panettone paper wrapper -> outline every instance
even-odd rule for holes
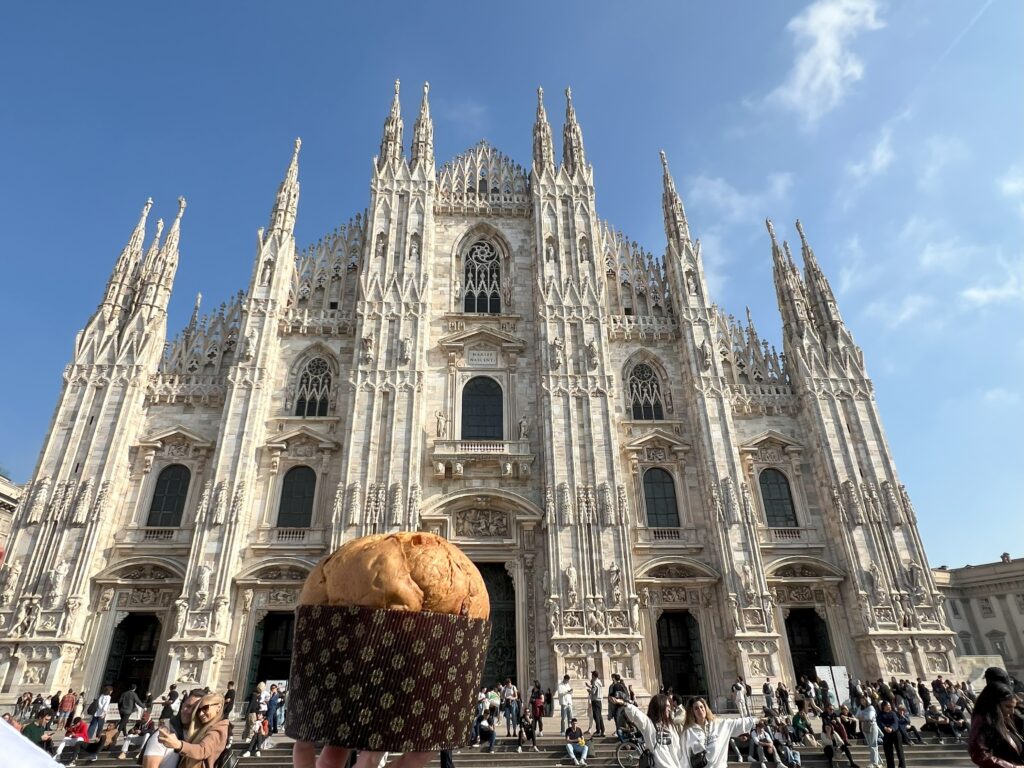
[[[398,752],[437,751],[465,745],[486,658],[491,628],[490,621],[440,613],[398,611],[350,606],[304,605],[297,607],[285,734],[294,739],[363,750]]]

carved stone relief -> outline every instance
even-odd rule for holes
[[[507,512],[499,510],[486,508],[475,508],[464,510],[459,510],[454,513],[454,527],[456,536],[480,538],[506,538],[509,534],[509,517]]]

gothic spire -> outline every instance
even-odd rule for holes
[[[563,165],[571,177],[578,171],[586,168],[586,162],[581,128],[578,123],[572,101],[571,88],[567,87],[565,92],[566,96],[566,117],[563,132]]]
[[[676,189],[667,161],[665,152],[661,150],[660,155],[663,171],[663,207],[666,235],[671,240],[675,239],[681,243],[689,240],[690,236],[685,211],[680,197]]]
[[[401,117],[400,102],[399,97],[400,81],[396,79],[394,85],[394,95],[390,113],[384,124],[380,152],[378,160],[378,169],[382,169],[391,161],[400,161],[403,157],[403,123]]]
[[[779,308],[785,331],[794,333],[802,337],[806,326],[806,297],[803,282],[790,254],[788,244],[784,241],[781,250],[778,244],[773,225],[769,218],[765,222],[771,241],[773,264],[773,275]]]
[[[202,298],[202,292],[197,292],[192,315],[188,324],[185,330],[185,335],[189,338],[193,337],[198,326],[198,321]]]
[[[301,139],[296,137],[292,156],[284,178],[279,187],[266,234],[268,239],[275,231],[289,236],[293,235],[296,217],[300,186],[298,179],[298,159],[301,146]]]
[[[805,272],[804,276],[809,300],[813,309],[826,327],[830,328],[835,332],[842,323],[835,297],[828,281],[821,269],[808,242],[801,223],[798,219],[795,224],[801,240]]]
[[[122,294],[125,285],[130,282],[134,268],[136,268],[143,252],[145,233],[147,218],[153,204],[152,198],[148,198],[143,208],[137,223],[130,237],[118,259],[108,284],[104,300],[104,304],[120,305],[124,298]]]
[[[543,87],[537,87],[537,106],[536,119],[533,130],[533,157],[534,169],[539,175],[549,168],[554,170],[553,142],[551,129],[543,102]]]
[[[433,170],[435,162],[433,140],[433,127],[428,100],[429,88],[429,82],[424,82],[423,93],[419,115],[414,125],[414,131],[412,147],[412,164],[414,168],[420,162],[429,171]]]
[[[178,197],[179,208],[167,238],[161,251],[161,257],[166,277],[172,280],[177,268],[179,256],[178,248],[180,237],[180,224],[187,204],[185,197]]]

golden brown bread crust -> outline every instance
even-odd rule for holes
[[[443,538],[434,534],[415,532],[399,532],[369,536],[349,541],[317,565],[307,579],[299,599],[300,604],[350,605],[397,610],[438,612],[485,619],[489,617],[489,598],[480,573],[463,552]]]

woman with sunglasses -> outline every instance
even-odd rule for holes
[[[220,693],[211,693],[201,699],[193,714],[185,738],[180,740],[170,729],[160,728],[158,741],[181,755],[178,768],[213,768],[228,742],[229,722],[223,717],[224,699]]]
[[[716,719],[706,701],[701,696],[690,700],[687,705],[683,731],[682,751],[683,757],[692,768],[726,768],[730,739],[752,731],[758,719],[751,717],[743,717],[728,719]]]
[[[624,715],[627,720],[635,725],[643,737],[644,748],[651,754],[655,768],[681,768],[687,764],[681,758],[679,743],[680,739],[679,731],[673,722],[672,701],[668,695],[660,694],[651,697],[646,714],[637,707],[621,697],[616,697],[611,701],[616,705],[624,708]]]

